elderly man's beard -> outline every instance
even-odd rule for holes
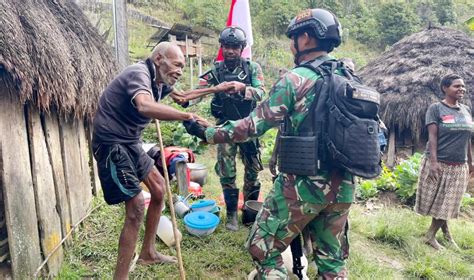
[[[177,81],[178,80],[174,78],[170,75],[166,75],[168,74],[161,68],[163,67],[156,67],[158,68],[158,72],[159,76],[164,84],[168,86],[173,86]]]

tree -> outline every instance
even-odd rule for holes
[[[413,11],[414,10],[409,9],[408,5],[403,2],[398,2],[396,3],[386,3],[381,5],[375,16],[378,26],[378,30],[381,35],[381,45],[384,46],[393,44],[405,36],[414,32],[419,24],[418,20]]]
[[[435,5],[436,15],[440,24],[445,25],[451,23],[456,23],[456,16],[454,4],[452,0],[435,0]]]

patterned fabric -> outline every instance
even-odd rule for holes
[[[260,187],[260,183],[258,180],[258,172],[262,170],[258,156],[259,155],[251,155],[250,158],[244,155],[241,149],[238,149],[238,144],[232,143],[217,144],[217,161],[215,167],[215,173],[219,176],[221,185],[222,185],[223,189],[236,189],[237,187],[235,183],[236,179],[236,159],[237,151],[239,150],[245,169],[244,178],[244,196],[247,197],[246,195],[255,188]]]
[[[303,186],[299,190],[305,188],[308,192],[297,193],[297,189],[293,187],[296,183],[294,175],[288,175],[280,174],[275,181],[274,187],[265,200],[262,210],[258,213],[257,220],[250,232],[246,245],[254,259],[258,269],[264,279],[287,279],[287,271],[283,264],[281,254],[305,226],[309,229],[313,245],[313,252],[320,276],[324,279],[334,279],[338,277],[344,278],[348,275],[345,266],[345,261],[349,249],[345,233],[348,214],[351,203],[323,203],[329,201],[331,194],[325,191],[330,188],[327,181],[319,181],[312,185]],[[352,182],[345,179],[341,184],[341,188],[351,186]]]
[[[339,172],[335,173],[321,170],[316,177],[298,176],[280,173],[276,179],[272,190],[266,199],[263,207],[249,235],[247,247],[264,279],[287,279],[287,272],[282,264],[281,254],[295,237],[305,226],[309,227],[317,248],[315,251],[319,274],[322,278],[331,279],[338,277],[342,279],[347,277],[344,261],[348,254],[348,244],[343,241],[345,227],[350,205],[354,198],[354,186],[352,174]],[[320,76],[308,68],[295,68],[283,75],[275,84],[269,93],[270,97],[258,105],[256,109],[246,118],[236,121],[228,121],[219,126],[206,129],[207,142],[214,143],[244,142],[252,138],[259,137],[271,128],[279,126],[286,116],[290,117],[293,132],[297,132],[307,114],[316,94],[313,87]],[[342,247],[347,248],[345,252]]]
[[[448,219],[457,218],[459,213],[462,197],[466,190],[469,177],[469,169],[467,164],[455,165],[446,164],[442,162],[438,162],[440,166],[440,174],[438,180],[432,180],[429,176],[429,159],[425,157],[422,161],[416,196],[416,200],[415,211],[420,214],[430,216],[437,219],[448,220]]]

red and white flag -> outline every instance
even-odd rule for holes
[[[226,24],[226,26],[237,26],[243,29],[246,35],[247,40],[247,44],[242,53],[242,57],[251,59],[251,46],[253,45],[253,41],[250,11],[249,4],[249,0],[232,0],[231,6]],[[222,49],[219,49],[218,55],[217,57],[217,61],[223,61]]]

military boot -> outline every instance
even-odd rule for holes
[[[226,228],[229,230],[233,231],[237,231],[239,228],[238,224],[237,211],[239,193],[239,189],[225,189],[223,190],[225,203],[226,204],[227,214]]]

